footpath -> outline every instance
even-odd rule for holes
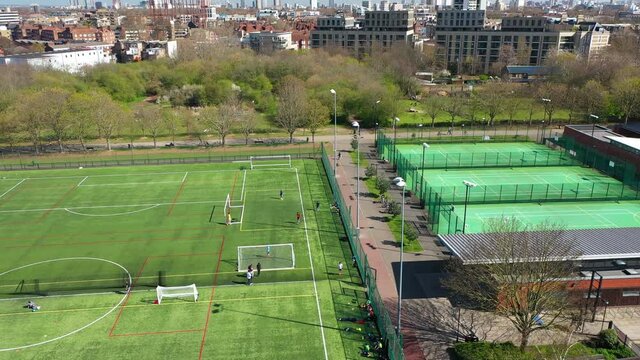
[[[361,167],[358,171],[360,178],[360,241],[369,261],[371,267],[375,268],[377,276],[376,281],[381,296],[396,326],[400,253],[400,248],[384,219],[388,214],[384,213],[382,205],[376,200],[368,196],[369,192],[364,181],[364,168],[361,163]],[[346,205],[352,209],[351,214],[353,223],[357,225],[356,211],[357,207],[356,198],[357,167],[349,154],[352,150],[350,141],[343,138],[338,141],[337,150],[342,153],[337,168],[337,182],[345,199]],[[409,281],[410,277],[408,263],[414,262],[443,259],[442,249],[437,246],[433,237],[422,235],[418,238],[424,250],[417,254],[405,252],[404,257],[403,296],[403,309],[405,305],[406,294],[417,286]],[[360,139],[360,152],[370,154],[369,163],[378,163],[378,175],[392,179],[394,175],[390,167],[377,162],[374,154],[375,150],[373,134],[363,133]],[[407,360],[424,359],[424,354],[414,334],[406,326],[401,326],[404,339],[404,353]],[[415,226],[412,224],[424,222],[422,210],[408,198],[405,207],[405,226]],[[401,202],[401,190],[392,187],[388,195],[399,203]],[[403,316],[403,325],[406,317]]]

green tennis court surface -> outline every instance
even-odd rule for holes
[[[501,143],[487,142],[482,142],[480,143],[468,143],[440,144],[436,143],[432,144],[426,149],[426,153],[453,154],[462,153],[466,153],[470,154],[474,152],[498,153],[519,152],[544,151],[549,151],[548,147],[536,143],[528,142]],[[399,154],[422,154],[422,144],[408,145],[402,143],[397,146]]]
[[[360,332],[346,332],[343,328],[356,325],[337,321],[342,317],[365,318],[357,304],[367,301],[356,270],[351,267],[349,243],[338,240],[344,235],[339,219],[330,210],[330,196],[320,161],[298,160],[289,167],[249,169],[249,164],[201,164],[0,173],[0,327],[3,331],[0,348],[1,359],[66,358],[70,359],[128,357],[134,358],[291,359],[337,359],[356,358],[365,341],[361,333],[376,333],[372,320],[358,325]],[[265,262],[264,271],[248,287],[244,269],[238,269],[239,246],[264,248],[274,246],[273,254],[255,255],[255,261],[272,255],[287,267]],[[154,304],[157,283],[168,286],[197,284],[200,300],[164,298],[161,305]],[[225,202],[230,197],[232,225],[226,225]],[[24,307],[29,299],[42,307],[34,313]],[[346,266],[342,276],[334,269],[341,260]],[[132,283],[130,296],[123,290],[130,275]],[[286,251],[274,250],[279,244],[286,244]],[[301,222],[296,224],[296,211],[302,214]],[[320,201],[320,211],[314,211],[315,202]],[[52,343],[28,347],[48,340]]]
[[[532,225],[541,223],[545,221],[550,221],[563,226],[566,230],[581,229],[614,228],[627,227],[640,227],[640,202],[636,201],[619,202],[599,202],[588,202],[544,203],[540,205],[535,203],[515,204],[469,205],[467,211],[466,233],[477,233],[486,232],[485,224],[489,219],[514,216],[525,224]],[[454,211],[459,217],[457,228],[462,229],[463,206],[455,206]],[[449,226],[444,223],[440,226]],[[455,223],[450,226],[455,227]]]

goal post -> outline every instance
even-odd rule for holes
[[[256,246],[238,246],[238,272],[245,272],[250,264],[255,268],[259,262],[261,266],[261,271],[295,269],[295,256],[293,244],[288,243],[286,244],[258,245]]]
[[[242,223],[242,219],[244,210],[244,205],[232,205],[231,197],[230,194],[227,194],[224,207],[223,214],[225,224],[229,225],[240,224]],[[234,215],[236,216],[234,220]]]
[[[193,298],[197,302],[199,294],[195,284],[184,286],[175,286],[171,287],[159,286],[156,287],[157,297],[157,303],[161,304],[162,300],[166,298]]]
[[[269,156],[250,156],[250,164],[252,170],[259,167],[286,167],[291,168],[291,155],[271,155]]]

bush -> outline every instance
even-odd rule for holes
[[[405,222],[405,227],[404,232],[406,239],[410,241],[414,241],[418,239],[418,233],[414,227],[406,223]]]
[[[368,178],[372,178],[370,177],[376,176],[376,168],[374,165],[370,164],[366,169],[365,172],[365,176]]]
[[[401,212],[401,207],[399,203],[395,201],[391,200],[388,204],[388,212],[393,215],[395,216],[400,214]]]
[[[505,343],[472,342],[471,342],[467,343],[459,343],[454,346],[451,352],[451,358],[455,360],[501,360],[505,359],[514,360],[529,359],[525,354],[521,353],[515,345],[509,342]]]
[[[602,331],[598,334],[597,347],[607,349],[613,349],[617,348],[621,345],[618,339],[617,335],[615,331],[611,329],[607,329]]]
[[[381,195],[386,193],[389,189],[390,188],[390,184],[389,180],[382,178],[378,177],[377,179],[376,177],[376,188],[379,192]]]
[[[351,141],[351,146],[353,150],[357,150],[358,146],[358,139],[354,137]]]

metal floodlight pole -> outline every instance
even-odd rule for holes
[[[422,155],[421,170],[421,174],[420,193],[420,198],[422,204],[423,202],[423,188],[425,180],[424,179],[424,171],[425,153],[426,149],[430,147],[427,143],[422,143],[423,149]]]
[[[420,138],[424,137],[421,135],[423,135],[422,131],[423,127],[423,124],[418,124],[417,126],[419,127],[420,131]]]
[[[356,136],[357,144],[357,155],[356,178],[356,214],[357,212],[356,221],[356,226],[358,230],[358,239],[360,232],[360,210],[359,201],[360,193],[359,189],[360,185],[360,155],[359,138],[360,138],[359,134],[360,126],[358,122],[354,121],[352,125],[358,133]]]
[[[599,116],[592,114],[588,115],[595,120],[593,121],[592,126],[592,131],[591,136],[594,137],[595,125],[596,121],[598,121],[599,117]]]
[[[466,228],[467,207],[468,204],[469,194],[470,189],[475,187],[478,185],[474,183],[466,180],[464,180],[463,183],[466,187],[465,201],[464,206],[463,225],[462,229],[462,233],[465,234]]]
[[[334,100],[334,178],[337,177],[337,92],[333,89],[329,90],[333,94]]]
[[[396,145],[397,137],[397,122],[401,121],[400,120],[398,117],[394,117],[393,121],[394,135],[394,143],[393,160],[393,164],[391,164],[395,167],[397,166],[396,162],[397,148],[397,143]]]
[[[400,262],[399,285],[398,289],[397,320],[397,334],[399,335],[401,332],[401,319],[402,303],[403,273],[403,259],[404,237],[405,211],[405,198],[406,182],[403,180],[401,180],[396,183],[396,185],[402,188],[402,200],[401,207],[402,205],[401,232],[401,241]]]
[[[545,114],[546,116],[548,112],[548,106],[551,102],[551,99],[545,98],[540,99],[544,102]],[[551,123],[551,116],[549,113],[549,123]]]

